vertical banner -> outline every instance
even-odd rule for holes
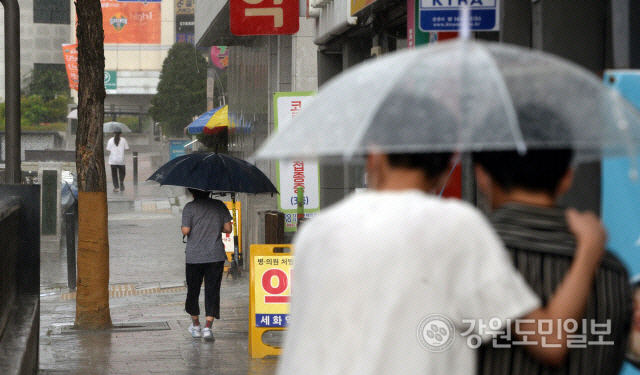
[[[304,217],[309,218],[315,216],[320,209],[319,178],[319,169],[317,161],[303,160],[284,161],[280,160],[277,165],[277,186],[279,193],[278,207],[285,215],[285,232],[292,232],[297,230],[297,223],[298,187],[304,188]],[[308,104],[313,100],[314,92],[279,92],[274,94],[274,116],[276,130],[286,128],[287,123]]]
[[[101,0],[103,15],[103,26],[105,37],[104,44],[161,44],[161,4],[158,2],[122,2],[115,0]]]
[[[79,77],[78,70],[78,59],[77,44],[63,44],[62,47],[66,70],[69,82],[70,89],[78,90]]]
[[[208,68],[207,71],[207,111],[209,111],[215,108],[214,100],[215,84],[215,73],[213,69],[214,68]]]
[[[419,12],[419,4],[420,0],[407,0],[407,49],[413,49],[417,45],[427,44],[431,42],[435,42],[437,35],[436,33],[432,33],[421,31],[419,27],[419,20],[416,16]]]

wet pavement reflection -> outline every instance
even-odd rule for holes
[[[277,357],[254,359],[248,355],[249,274],[245,273],[241,279],[222,278],[221,320],[215,320],[213,330],[216,342],[206,342],[201,339],[193,339],[187,330],[190,320],[184,309],[184,246],[180,232],[181,217],[166,211],[154,211],[117,210],[109,213],[110,253],[110,283],[114,291],[110,300],[111,317],[114,323],[129,327],[144,322],[166,322],[163,329],[126,329],[118,328],[107,331],[80,331],[72,329],[75,316],[75,300],[67,285],[66,247],[63,239],[59,248],[43,246],[41,256],[40,374],[237,374],[252,374],[269,375],[275,372]],[[163,195],[176,194],[177,190],[164,189],[158,199],[171,200],[177,198]],[[110,201],[128,199],[138,201],[131,188],[128,196],[109,197]],[[126,285],[136,293],[117,293],[118,285]],[[143,199],[154,199],[152,190],[142,187],[147,194]],[[281,337],[269,338],[269,343],[281,343]],[[204,308],[203,291],[199,300]],[[149,171],[141,170],[141,176]]]

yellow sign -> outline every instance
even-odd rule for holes
[[[235,226],[232,226],[232,233],[222,233],[222,240],[225,247],[225,252],[230,263],[233,258],[234,250],[234,244]],[[242,231],[241,206],[241,202],[236,201],[236,217],[238,222],[237,225],[238,247],[241,254],[242,252]],[[233,211],[232,209],[233,205],[231,201],[227,202],[224,202],[233,218]]]
[[[254,288],[256,323],[256,327],[286,327],[289,322],[289,313],[291,289],[290,282],[290,271],[293,264],[293,257],[289,256],[257,256],[253,258],[253,265],[256,277]]]
[[[268,345],[262,342],[262,336],[264,332],[272,330],[284,330],[289,322],[289,317],[291,290],[291,276],[293,268],[293,257],[291,245],[287,244],[251,245],[250,250],[251,261],[250,268],[249,333],[249,354],[254,358],[262,358],[268,355],[280,355],[281,348]]]
[[[374,0],[348,0],[351,1],[351,16],[354,16],[359,12],[370,5],[376,1]]]
[[[194,0],[176,0],[175,7],[175,14],[180,15],[184,14],[189,15],[193,15],[194,13],[195,7]]]

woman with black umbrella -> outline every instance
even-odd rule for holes
[[[195,189],[189,188],[189,192],[193,195],[194,200],[186,204],[183,210],[182,225],[182,234],[187,237],[186,254],[186,268],[187,296],[184,310],[191,315],[192,321],[189,330],[193,338],[203,337],[208,341],[213,341],[212,326],[214,318],[220,319],[220,288],[226,255],[224,245],[222,241],[222,233],[232,233],[232,217],[227,207],[222,201],[210,198],[210,193]],[[202,330],[199,321],[200,310],[198,301],[203,279],[205,284],[205,300],[206,326]]]

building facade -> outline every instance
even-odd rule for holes
[[[69,37],[71,30],[70,0],[18,0],[20,11],[20,71],[23,87],[28,84],[31,75],[34,70],[52,70],[66,71],[61,47],[63,43],[69,43]],[[0,33],[0,97],[4,102],[5,94],[5,78],[4,65],[5,61],[4,34],[4,22],[1,22]],[[4,20],[4,8],[0,6],[0,21]]]

